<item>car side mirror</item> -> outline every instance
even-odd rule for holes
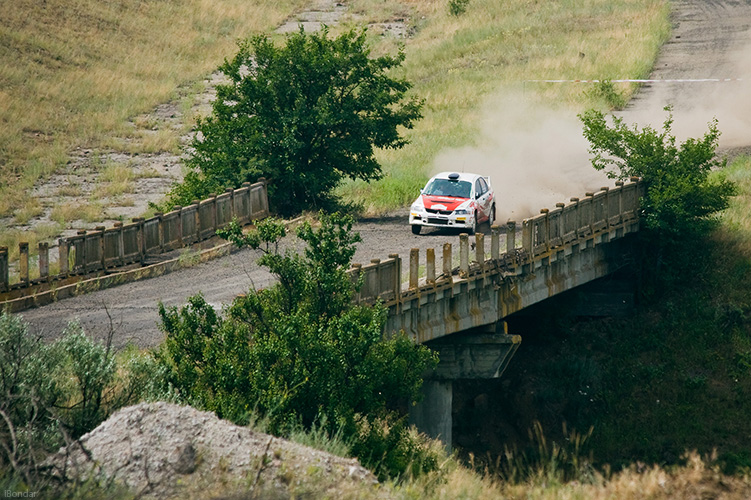
[[[424,194],[425,189],[424,191],[424,189],[420,189],[420,193],[421,195]]]

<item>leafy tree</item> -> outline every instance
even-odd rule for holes
[[[381,169],[374,156],[374,148],[400,148],[408,142],[399,134],[399,127],[411,128],[421,115],[422,102],[416,98],[406,99],[405,94],[412,85],[405,80],[389,76],[389,71],[400,66],[405,56],[401,50],[396,56],[370,57],[370,50],[366,45],[366,32],[351,30],[331,39],[326,27],[319,33],[308,34],[302,29],[288,36],[284,47],[277,47],[264,35],[240,42],[238,54],[219,68],[229,78],[229,83],[218,86],[212,114],[198,123],[198,133],[192,145],[192,154],[187,163],[192,170],[171,193],[170,203],[186,204],[192,200],[263,176],[270,180],[269,193],[271,205],[280,214],[289,215],[311,207],[323,207],[333,200],[332,190],[344,177],[372,180],[381,177]]]
[[[590,151],[593,155],[592,164],[595,169],[605,171],[612,178],[623,180],[633,176],[641,177],[646,185],[646,196],[642,203],[643,219],[647,228],[657,231],[663,237],[673,238],[679,234],[694,233],[708,228],[713,216],[728,207],[729,199],[736,191],[734,184],[724,178],[721,174],[713,175],[713,171],[725,167],[726,161],[718,158],[716,154],[720,133],[716,119],[709,123],[709,131],[700,139],[689,138],[678,146],[672,132],[673,117],[670,107],[661,131],[648,126],[639,131],[636,125],[629,127],[618,117],[612,117],[613,125],[609,126],[602,112],[591,110],[584,113],[579,117],[584,125],[584,135],[590,143]]]
[[[245,296],[237,298],[220,318],[201,296],[191,298],[187,307],[167,309],[160,305],[160,313],[167,338],[159,357],[171,370],[171,384],[187,399],[239,423],[247,421],[250,412],[256,410],[268,418],[271,432],[285,435],[300,425],[307,429],[320,424],[332,435],[338,432],[353,442],[353,450],[362,460],[385,476],[403,473],[410,463],[426,466],[424,461],[412,462],[418,446],[408,439],[403,416],[394,409],[417,399],[422,382],[421,374],[436,363],[435,355],[425,347],[416,345],[403,334],[383,338],[386,308],[351,305],[356,285],[347,273],[359,235],[351,233],[352,219],[336,215],[321,215],[320,229],[305,223],[297,231],[297,236],[308,244],[303,254],[276,251],[276,242],[284,234],[283,225],[273,220],[261,223],[257,231],[244,236],[234,223],[222,235],[239,245],[261,249],[263,256],[258,260],[278,278],[278,284],[262,290],[252,290]]]
[[[610,177],[623,180],[633,176],[641,177],[646,185],[646,194],[641,203],[643,225],[639,235],[641,244],[635,248],[635,261],[640,264],[639,289],[647,296],[679,286],[698,272],[704,261],[686,242],[706,236],[717,221],[717,214],[728,206],[729,198],[736,193],[736,186],[725,178],[721,170],[727,161],[717,158],[716,152],[720,134],[716,119],[709,123],[709,130],[699,139],[688,138],[678,146],[672,132],[673,117],[670,107],[666,107],[667,115],[661,131],[648,126],[640,130],[635,126],[627,127],[621,118],[613,117],[611,127],[601,112],[591,110],[580,115],[584,128],[584,136],[590,141],[590,151],[593,155],[592,164],[596,170],[604,170]]]

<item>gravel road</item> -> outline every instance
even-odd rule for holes
[[[60,336],[68,322],[77,319],[87,332],[100,339],[105,339],[112,327],[115,332],[113,343],[119,348],[131,342],[141,346],[154,346],[164,338],[158,327],[157,303],[161,302],[170,307],[184,304],[187,298],[201,292],[208,302],[219,308],[250,288],[264,288],[272,281],[271,275],[254,263],[260,254],[250,249],[245,249],[230,255],[152,279],[127,284],[79,296],[21,313],[35,331],[50,339]],[[353,261],[366,264],[373,259],[386,259],[390,253],[399,253],[406,261],[410,248],[419,248],[423,257],[427,248],[440,249],[446,241],[455,244],[458,252],[458,234],[442,230],[423,231],[421,236],[413,235],[406,223],[407,209],[376,219],[359,221],[356,229],[363,237]],[[287,236],[287,246],[302,250],[304,244],[293,236]],[[489,233],[486,223],[482,228]]]
[[[674,4],[674,32],[659,57],[651,78],[693,80],[722,78],[734,80],[726,82],[665,82],[646,84],[638,96],[622,114],[627,122],[660,124],[665,116],[661,109],[669,103],[674,107],[678,135],[680,123],[691,134],[702,134],[713,115],[718,117],[723,135],[721,149],[728,153],[748,152],[751,145],[750,103],[751,63],[751,1],[678,0]],[[115,344],[120,347],[132,341],[141,346],[154,346],[163,339],[157,323],[156,305],[159,300],[168,305],[181,305],[191,295],[201,292],[210,303],[220,306],[252,287],[265,287],[271,277],[253,264],[256,254],[248,249],[223,258],[167,275],[73,298],[22,313],[33,329],[48,338],[58,337],[69,320],[78,319],[86,331],[97,337],[104,337],[112,326],[115,330]],[[361,220],[355,228],[364,238],[353,261],[364,263],[396,252],[406,258],[411,247],[420,248],[422,256],[427,248],[441,248],[444,242],[452,242],[458,248],[458,235],[435,230],[420,236],[412,235],[406,223],[407,208],[376,220]],[[570,193],[577,197],[583,193]]]

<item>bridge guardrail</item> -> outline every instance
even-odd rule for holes
[[[385,261],[374,259],[367,265],[354,264],[350,272],[353,280],[363,279],[363,284],[355,298],[355,302],[372,303],[380,299],[387,304],[396,302],[425,288],[433,288],[452,279],[453,273],[466,276],[473,272],[487,272],[491,270],[502,270],[507,273],[519,273],[521,268],[558,252],[570,250],[577,245],[593,245],[623,236],[638,218],[640,199],[644,194],[644,184],[639,178],[633,178],[626,182],[616,182],[615,188],[603,187],[597,192],[587,192],[584,198],[571,198],[568,203],[558,203],[554,210],[542,209],[540,214],[522,221],[521,245],[517,247],[516,221],[509,221],[504,225],[494,225],[491,229],[490,259],[485,258],[485,234],[477,233],[475,242],[474,269],[470,265],[469,235],[460,235],[459,266],[454,268],[452,244],[446,243],[442,250],[443,263],[441,275],[436,273],[435,249],[428,249],[423,273],[420,273],[419,250],[414,248],[410,253],[407,283],[402,283],[402,267],[400,255],[393,254]],[[501,252],[501,234],[505,234],[506,240],[505,251]]]
[[[59,273],[53,275],[49,274],[49,243],[40,243],[37,261],[39,266],[39,278],[30,279],[30,260],[28,243],[19,243],[19,282],[9,283],[9,252],[7,247],[0,247],[0,292],[19,291],[41,284],[62,280],[74,275],[82,275],[137,263],[142,263],[148,258],[211,238],[217,230],[236,217],[241,226],[269,215],[266,179],[262,179],[253,184],[246,183],[241,187],[201,201],[195,201],[187,207],[176,207],[168,213],[158,213],[149,219],[135,218],[128,224],[116,223],[110,229],[100,225],[92,231],[79,231],[76,236],[58,239],[58,255]]]

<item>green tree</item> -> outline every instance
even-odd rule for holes
[[[584,136],[590,141],[590,151],[593,155],[592,164],[595,169],[604,171],[612,178],[624,180],[633,176],[641,177],[646,186],[646,193],[641,202],[642,229],[639,233],[639,244],[635,249],[635,261],[639,266],[639,288],[642,294],[649,296],[679,287],[698,272],[704,260],[698,256],[689,242],[706,236],[718,221],[718,213],[727,207],[731,196],[736,193],[736,186],[725,178],[722,171],[727,161],[718,158],[716,152],[720,135],[716,118],[710,122],[708,131],[699,139],[688,138],[678,146],[672,132],[673,118],[671,108],[666,107],[667,116],[660,131],[648,126],[639,130],[637,126],[627,127],[622,118],[614,117],[610,126],[601,112],[590,110],[579,116],[584,126]]]
[[[580,118],[584,125],[584,135],[590,143],[590,151],[593,155],[592,164],[595,169],[604,171],[612,178],[625,180],[633,176],[641,177],[646,185],[646,196],[642,201],[643,219],[647,228],[658,232],[661,237],[674,238],[682,234],[694,234],[708,229],[717,213],[728,207],[729,199],[736,191],[734,184],[726,179],[719,170],[725,166],[726,161],[717,157],[716,152],[720,134],[716,118],[709,123],[709,130],[699,139],[689,138],[678,146],[672,133],[673,117],[670,107],[661,131],[648,126],[639,130],[636,124],[629,128],[620,117],[612,117],[612,126],[608,124],[602,112],[591,110],[581,114]]]
[[[398,406],[411,403],[418,397],[422,373],[438,361],[425,346],[416,345],[404,334],[383,338],[386,308],[353,305],[351,301],[356,285],[347,273],[359,235],[351,232],[352,219],[336,215],[321,215],[320,229],[304,223],[296,233],[307,245],[304,254],[275,252],[276,242],[285,232],[278,220],[261,223],[257,232],[245,236],[234,223],[222,235],[240,245],[260,248],[263,254],[259,261],[279,279],[277,285],[261,290],[251,290],[246,296],[237,298],[221,318],[200,296],[191,298],[187,307],[167,309],[160,305],[163,328],[168,336],[159,357],[172,370],[171,384],[187,399],[238,423],[244,423],[253,409],[268,417],[271,432],[284,435],[300,425],[307,429],[323,424],[331,436],[338,432],[353,443],[353,450],[364,462],[384,475],[402,474],[415,456],[416,445],[408,439],[403,415],[396,411]],[[426,465],[418,460],[413,464]]]
[[[381,168],[374,156],[374,148],[400,148],[408,142],[400,135],[400,127],[411,128],[421,115],[422,102],[416,98],[406,99],[405,94],[412,86],[406,80],[390,76],[389,72],[402,64],[404,57],[402,50],[395,56],[370,57],[365,30],[351,30],[331,39],[326,28],[317,33],[308,34],[301,28],[299,32],[289,35],[283,47],[277,47],[266,35],[239,42],[239,52],[219,68],[230,81],[218,86],[212,114],[198,123],[198,134],[192,144],[192,153],[187,163],[191,170],[183,183],[173,188],[170,203],[184,204],[215,191],[264,177],[270,180],[269,193],[272,208],[282,215],[289,215],[313,207],[325,207],[334,201],[332,190],[344,178],[371,180],[381,177]]]

